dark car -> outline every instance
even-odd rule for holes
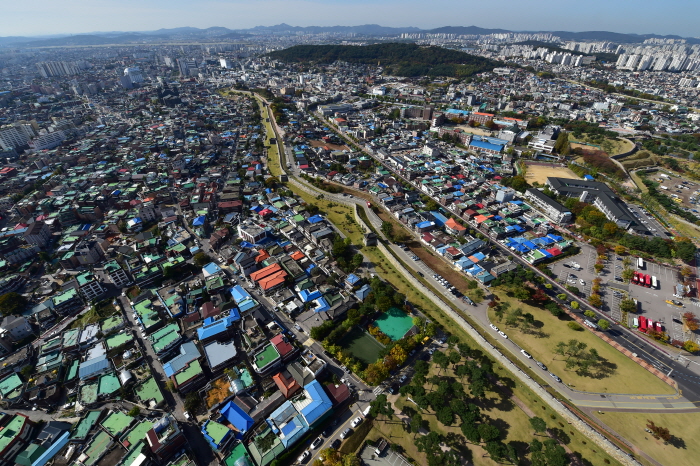
[[[336,439],[331,443],[330,448],[337,450],[340,447],[341,443],[342,443],[340,439]]]
[[[333,434],[334,430],[334,426],[329,425],[329,426],[326,427],[322,433],[324,437],[328,438],[329,437]]]

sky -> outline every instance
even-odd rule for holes
[[[59,0],[2,0],[0,36],[28,36],[106,31],[144,31],[186,26],[203,28],[218,26],[240,29],[286,23],[295,26],[319,26],[375,24],[397,27],[412,26],[425,29],[447,26],[474,26],[524,31],[541,30],[589,31],[593,30],[632,33],[672,34],[689,37],[699,37],[700,0],[503,0],[492,2],[480,0]]]

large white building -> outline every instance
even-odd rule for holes
[[[58,146],[66,139],[66,134],[62,131],[57,131],[40,136],[33,140],[28,143],[30,147],[35,150],[45,150],[52,149]]]
[[[0,128],[0,147],[6,150],[27,145],[30,139],[36,135],[31,125],[21,124],[16,124],[14,125]]]

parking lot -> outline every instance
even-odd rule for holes
[[[635,217],[637,219],[645,226],[649,229],[652,235],[664,238],[671,236],[667,231],[653,216],[648,214],[645,209],[639,206],[628,204],[629,209]]]
[[[667,334],[673,339],[684,341],[690,339],[696,339],[695,335],[689,332],[684,333],[682,329],[682,314],[688,311],[700,313],[700,304],[695,300],[674,298],[675,286],[678,282],[676,271],[657,264],[645,262],[645,268],[640,272],[657,277],[658,288],[654,289],[632,284],[628,284],[629,296],[638,301],[638,314],[662,323]],[[682,307],[667,303],[666,300],[673,300],[682,303]]]

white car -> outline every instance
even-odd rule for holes
[[[311,455],[311,453],[307,450],[305,450],[298,458],[297,462],[301,463],[305,462]]]
[[[495,326],[495,325],[491,323],[492,324],[489,324],[492,329],[497,332],[499,332],[499,328]]]
[[[503,332],[499,330],[498,333],[499,335],[505,339],[508,339],[508,336]]]
[[[316,449],[322,445],[323,441],[322,437],[319,436],[312,442],[311,447],[312,449]]]
[[[531,359],[532,359],[532,356],[523,349],[522,348],[521,352],[526,358]]]
[[[362,421],[362,417],[358,416],[351,422],[351,426],[352,428],[356,428]]]
[[[586,284],[586,282],[584,280],[580,279],[579,278],[579,282],[581,286],[585,286]]]

